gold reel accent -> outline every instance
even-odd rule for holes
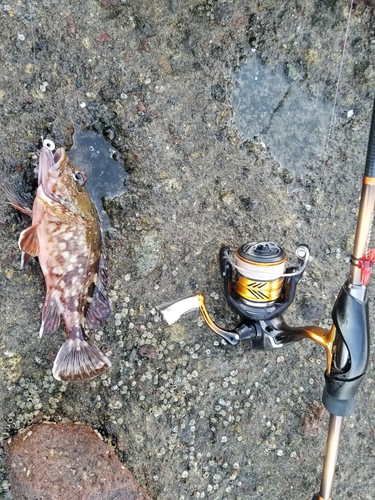
[[[283,276],[272,281],[259,281],[247,278],[239,274],[236,282],[235,283],[235,290],[239,296],[246,300],[263,303],[266,302],[272,302],[278,299],[281,294],[284,280]]]

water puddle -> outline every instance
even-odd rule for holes
[[[83,130],[75,125],[74,138],[74,144],[68,152],[69,157],[76,167],[84,171],[87,175],[87,182],[86,186],[91,197],[97,208],[102,220],[104,231],[110,227],[110,220],[104,208],[103,202],[104,198],[111,199],[123,194],[126,190],[126,183],[128,175],[124,168],[120,153],[114,148],[110,144],[103,135],[92,130]]]
[[[297,82],[289,79],[281,65],[265,65],[254,55],[240,72],[233,75],[234,92],[232,102],[234,110],[234,120],[239,132],[244,138],[254,142],[263,142],[271,155],[279,162],[282,167],[291,171],[294,175],[294,181],[298,179],[303,182],[304,173],[309,170],[323,152],[331,119],[332,103],[321,99],[312,97],[300,89]]]

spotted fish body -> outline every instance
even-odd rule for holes
[[[7,195],[11,204],[32,217],[32,225],[21,233],[18,244],[23,253],[22,261],[27,260],[31,256],[38,256],[45,279],[47,291],[43,308],[40,335],[48,334],[58,329],[62,315],[66,329],[66,340],[58,352],[53,368],[53,374],[56,379],[67,381],[91,378],[103,372],[110,366],[110,362],[104,354],[88,340],[85,330],[98,328],[110,313],[109,301],[106,293],[107,279],[103,241],[99,217],[96,209],[85,187],[85,174],[74,167],[62,147],[53,154],[46,146],[40,152],[38,175],[38,189],[32,208],[27,206],[25,200],[16,195]]]

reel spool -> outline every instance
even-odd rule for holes
[[[305,245],[299,245],[296,250],[298,265],[294,267],[287,267],[288,254],[274,242],[251,242],[244,244],[237,248],[233,259],[230,255],[230,248],[226,246],[221,247],[220,256],[221,271],[224,279],[224,292],[229,305],[242,318],[246,320],[269,320],[278,316],[290,305],[294,298],[296,287],[309,258],[309,248]]]
[[[285,277],[286,263],[288,256],[286,252],[280,247],[274,243],[270,242],[262,242],[258,243],[245,243],[236,250],[234,266],[237,271],[237,275],[234,286],[234,290],[240,298],[255,307],[264,307],[265,304],[269,304],[279,299],[282,293]]]

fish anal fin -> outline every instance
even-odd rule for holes
[[[108,281],[108,276],[106,264],[104,247],[103,246],[99,262],[98,277],[98,281],[96,284],[92,297],[91,302],[87,310],[85,317],[85,326],[89,329],[96,329],[100,327],[102,323],[110,315],[110,303],[107,294],[106,289]]]
[[[46,297],[43,307],[42,316],[42,322],[40,330],[40,336],[51,333],[57,330],[60,324],[61,317],[58,305],[52,296],[49,293]]]
[[[32,256],[24,252],[22,252],[21,257],[21,263],[20,268],[23,269],[25,263],[26,264],[30,259],[31,257]]]
[[[22,231],[19,239],[19,246],[22,251],[27,254],[34,257],[39,254],[39,243],[38,236],[37,232],[38,224],[35,224],[26,229]]]
[[[53,375],[55,379],[62,381],[75,381],[89,379],[99,375],[108,369],[112,365],[107,357],[101,352],[99,348],[85,339],[74,336],[69,336],[60,349],[55,360],[53,368]]]
[[[95,329],[99,328],[103,321],[109,316],[110,312],[110,303],[107,295],[105,291],[102,291],[99,287],[95,287],[94,293],[85,317],[85,327],[89,329]]]

